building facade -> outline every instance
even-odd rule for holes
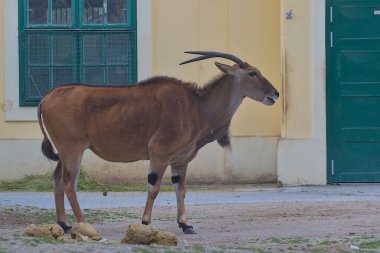
[[[281,98],[272,108],[246,99],[235,115],[231,126],[232,142],[232,151],[224,150],[213,142],[202,149],[195,160],[191,162],[188,171],[189,181],[227,183],[272,183],[277,182],[287,185],[322,185],[328,182],[337,182],[341,179],[330,175],[341,171],[336,167],[342,162],[334,154],[327,138],[328,115],[330,111],[325,109],[328,96],[329,57],[334,57],[334,49],[327,48],[331,28],[330,6],[334,7],[331,12],[344,17],[345,4],[355,5],[359,1],[299,0],[159,0],[155,1],[147,0],[128,1],[124,21],[112,21],[111,8],[107,9],[108,16],[98,21],[94,20],[93,8],[90,16],[84,0],[68,1],[73,5],[69,13],[62,14],[62,8],[54,7],[55,2],[66,2],[45,0],[47,17],[41,20],[38,14],[29,1],[0,0],[0,135],[0,180],[9,180],[53,170],[54,164],[46,160],[40,152],[41,134],[37,121],[34,99],[38,99],[39,91],[32,86],[39,80],[51,88],[68,76],[89,82],[110,85],[111,69],[118,67],[118,73],[123,76],[123,67],[135,65],[126,79],[131,82],[141,80],[154,75],[166,75],[203,84],[219,73],[211,60],[183,66],[177,64],[189,58],[183,51],[196,50],[222,51],[234,54],[258,68],[280,90]],[[145,182],[148,166],[146,161],[124,164],[106,162],[87,151],[83,160],[82,168],[103,181]],[[123,44],[110,44],[111,34],[99,35],[100,31],[119,29],[135,33],[135,38],[128,37],[135,46],[129,54],[129,64],[112,63],[112,49],[118,48],[117,52],[127,52]],[[72,64],[55,63],[54,59],[65,61],[64,55],[54,53],[54,49],[59,53],[61,44],[54,45],[55,32],[65,29],[76,39],[73,47],[78,57]],[[24,33],[33,33],[27,40],[27,48],[49,42],[32,41],[34,30],[52,29],[47,35],[51,44],[45,46],[48,56],[35,55],[36,50],[25,50],[25,44],[21,38]],[[100,41],[104,44],[102,64],[90,62],[96,58],[92,46]],[[97,31],[98,39],[87,49],[83,42]],[[366,0],[368,6],[380,5],[380,1]],[[96,80],[91,69],[102,70]],[[45,68],[46,76],[41,75],[37,68]],[[58,69],[70,68],[60,76]],[[96,12],[98,17],[105,13],[104,9]],[[86,51],[90,56],[87,62]]]

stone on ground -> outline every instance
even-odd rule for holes
[[[84,223],[80,222],[82,223],[77,223],[73,225],[73,227],[71,231],[71,237],[76,240],[80,240],[84,241],[87,240],[91,240],[98,241],[102,239],[102,237],[98,231],[88,223]]]
[[[152,242],[156,235],[158,231],[151,226],[150,225],[136,224],[131,224],[129,226],[125,236],[122,240],[121,242],[123,243],[134,244],[141,244],[148,245]]]
[[[177,245],[177,237],[173,234],[163,231],[159,231],[151,226],[150,225],[136,224],[130,224],[125,236],[121,242],[131,244],[141,244],[148,245],[152,243],[164,245]]]
[[[30,236],[37,237],[41,237],[52,238],[57,239],[61,237],[64,237],[64,231],[59,225],[55,224],[44,224],[38,225],[34,224],[29,224],[24,232],[25,235]]]
[[[163,231],[158,231],[158,232],[156,235],[156,236],[152,242],[152,243],[169,246],[177,246],[178,241],[177,236],[169,232]]]

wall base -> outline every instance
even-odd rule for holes
[[[312,139],[285,139],[279,140],[278,147],[278,182],[284,185],[289,185],[293,186],[298,185],[324,185],[327,183],[326,178],[326,159],[324,142],[320,139],[314,138]]]
[[[201,149],[196,158],[189,165],[187,181],[197,183],[271,183],[276,182],[277,152],[277,138],[234,137],[232,140],[232,151],[225,150],[215,143],[210,144]],[[43,157],[40,150],[41,140],[0,140],[0,181],[20,179],[28,175],[32,175],[50,173],[54,170],[56,163],[50,161]],[[86,151],[83,158],[82,164],[82,168],[92,176],[103,182],[112,183],[112,182],[125,183],[146,183],[146,179],[148,171],[149,161],[142,161],[130,163],[116,163],[108,162],[96,156],[90,151]],[[170,168],[168,168],[165,174],[164,182],[170,183]]]

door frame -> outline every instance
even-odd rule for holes
[[[334,51],[332,46],[331,48],[331,36],[333,36],[333,21],[331,17],[333,10],[334,5],[333,0],[325,0],[325,12],[326,10],[325,18],[325,27],[326,65],[326,125],[327,163],[327,183],[331,184],[335,183],[333,176],[334,173],[333,168],[333,154],[334,150],[333,135],[333,128],[334,124],[333,119],[333,95],[334,73],[334,69],[333,65],[334,59]]]

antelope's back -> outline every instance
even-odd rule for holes
[[[41,109],[44,123],[54,143],[54,138],[59,139],[58,142],[86,142],[86,146],[93,146],[102,149],[126,148],[124,143],[128,143],[133,146],[144,146],[148,141],[157,124],[159,115],[157,111],[157,107],[141,89],[117,87],[113,88],[107,87],[94,87],[77,84],[61,86],[55,89],[45,96],[41,102]]]

